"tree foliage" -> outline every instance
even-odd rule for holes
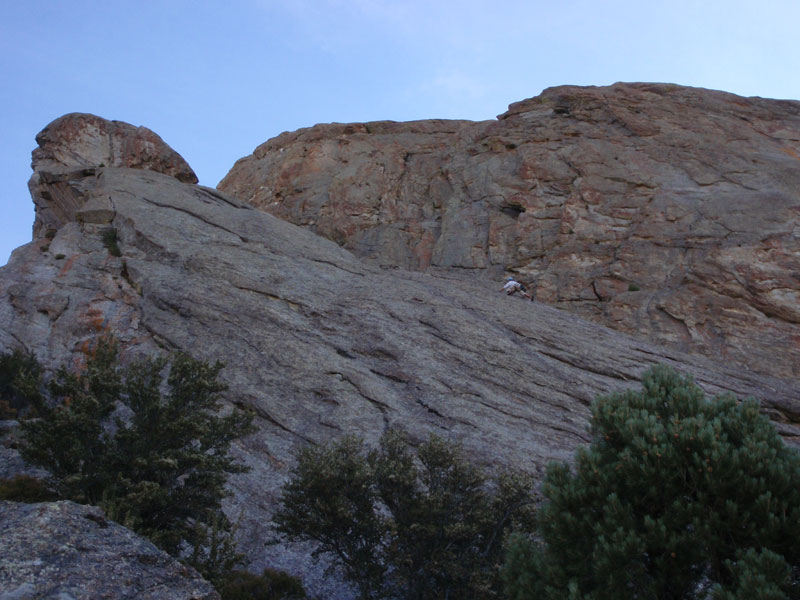
[[[304,588],[299,580],[281,571],[266,568],[260,576],[244,571],[232,571],[225,577],[224,582],[218,589],[223,600],[301,600],[307,598]]]
[[[725,561],[731,574],[731,582],[725,589],[721,586],[716,587],[712,596],[712,600],[784,600],[791,597],[797,597],[797,589],[793,587],[793,578],[796,587],[796,577],[792,578],[792,570],[783,557],[768,549],[758,551],[753,548],[738,552],[736,559]]]
[[[279,509],[274,518],[278,531],[292,539],[318,542],[316,553],[329,553],[346,578],[356,585],[361,598],[397,598],[420,600],[439,598],[491,598],[497,595],[499,586],[498,567],[501,561],[504,535],[518,520],[527,518],[526,507],[531,503],[531,483],[526,477],[508,472],[490,482],[482,470],[466,461],[459,446],[434,437],[419,447],[415,457],[403,436],[393,431],[383,437],[378,448],[369,452],[361,439],[349,436],[329,445],[304,447],[299,453],[297,463],[284,487]]]
[[[628,391],[599,398],[592,407],[592,444],[578,451],[573,471],[566,464],[551,464],[542,490],[546,500],[537,515],[535,536],[516,536],[510,547],[505,572],[508,590],[512,599],[659,600],[707,598],[713,586],[716,600],[800,598],[797,570],[800,560],[800,454],[785,445],[752,399],[740,403],[729,394],[709,402],[696,384],[662,365],[645,373],[642,391]]]
[[[35,408],[41,400],[40,392],[42,369],[34,355],[19,350],[14,351],[0,355],[0,420],[16,418],[20,414]]]
[[[58,498],[56,494],[47,487],[46,483],[39,479],[29,475],[23,474],[18,474],[14,477],[0,479],[0,500],[5,500],[18,502],[35,503],[50,501]]]
[[[88,356],[85,368],[75,371],[62,367],[48,386],[49,397],[40,403],[38,417],[22,422],[21,454],[29,462],[47,469],[51,473],[50,486],[64,498],[102,506],[107,515],[151,539],[154,543],[175,556],[181,556],[188,544],[199,569],[211,579],[235,563],[235,554],[226,535],[231,526],[221,509],[227,475],[246,470],[229,455],[231,441],[250,432],[252,417],[237,410],[221,415],[220,393],[226,388],[217,380],[222,364],[209,364],[179,353],[169,359],[145,359],[121,368],[117,360],[117,346],[111,338],[99,338]]]

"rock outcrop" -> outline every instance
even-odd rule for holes
[[[211,584],[201,578],[194,570],[183,565],[144,539],[106,518],[99,508],[67,502],[29,504],[0,501],[0,600],[72,600],[88,598],[111,598],[119,600],[219,600],[219,596]]]
[[[125,167],[150,170],[167,174],[187,183],[198,183],[196,175],[182,157],[165,143],[156,133],[144,127],[137,127],[118,121],[110,121],[90,114],[70,113],[51,122],[36,137],[38,147],[32,152],[32,167],[34,172],[28,183],[36,210],[36,219],[34,225],[34,238],[44,237],[65,223],[74,220],[74,210],[81,205],[82,190],[71,187],[69,182],[78,179],[73,173],[97,167]]]
[[[406,269],[444,269],[497,279],[500,271],[511,270],[536,291],[536,299],[679,351],[696,352],[758,372],[784,377],[800,376],[800,102],[745,98],[721,92],[662,84],[619,84],[602,88],[558,87],[513,105],[494,122],[434,121],[318,125],[269,140],[237,163],[218,186],[222,191],[337,242],[359,256]]]
[[[510,464],[537,473],[552,459],[567,460],[587,438],[588,404],[598,395],[637,384],[645,368],[662,361],[691,374],[711,395],[727,391],[757,398],[788,443],[800,444],[800,385],[796,380],[753,374],[730,363],[687,354],[617,332],[554,307],[500,295],[498,282],[464,278],[455,270],[418,271],[384,267],[362,259],[334,243],[218,191],[184,183],[167,174],[142,169],[84,166],[51,183],[41,178],[43,208],[64,216],[46,236],[16,250],[0,273],[0,352],[17,346],[33,351],[49,370],[64,363],[80,365],[93,337],[110,331],[122,342],[123,358],[181,349],[207,360],[223,359],[228,402],[255,410],[259,432],[239,442],[236,453],[253,470],[231,478],[230,515],[241,516],[240,541],[255,570],[267,565],[301,575],[307,587],[327,598],[349,598],[347,591],[324,577],[322,567],[308,559],[308,546],[264,545],[272,536],[269,519],[297,445],[329,440],[345,433],[359,434],[374,443],[387,428],[404,429],[416,443],[433,433],[461,441],[475,459],[490,464]],[[61,196],[50,188],[63,185],[74,192]]]

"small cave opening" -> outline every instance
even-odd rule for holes
[[[513,218],[517,218],[520,214],[524,213],[527,209],[523,206],[518,204],[505,204],[500,207],[500,212],[509,216]]]

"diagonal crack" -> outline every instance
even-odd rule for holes
[[[209,220],[198,214],[190,210],[172,205],[161,203],[146,197],[141,197],[145,201],[160,207],[174,210],[189,215],[206,224],[217,229],[220,229],[240,239],[244,243],[248,243],[249,240],[243,237],[238,233],[227,228],[219,224]]]

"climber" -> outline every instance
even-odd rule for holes
[[[501,291],[503,291],[509,295],[513,295],[517,293],[526,299],[533,300],[532,295],[528,292],[524,285],[516,281],[513,276],[506,277],[506,282],[503,287]]]

